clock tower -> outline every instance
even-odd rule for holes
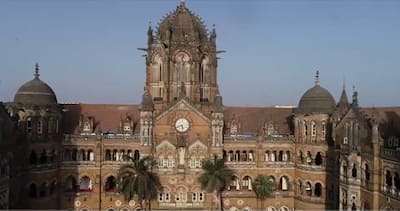
[[[202,209],[210,205],[213,195],[203,192],[197,178],[201,172],[202,161],[217,156],[222,157],[223,147],[223,109],[222,98],[219,94],[217,83],[216,33],[214,27],[209,33],[206,29],[204,23],[188,9],[182,0],[176,10],[170,13],[161,21],[156,32],[149,26],[147,34],[148,38],[147,47],[140,50],[146,51],[146,73],[145,90],[143,95],[140,113],[140,135],[141,145],[146,149],[148,155],[152,155],[158,162],[156,170],[160,178],[163,188],[156,206],[160,209],[175,209],[179,208]]]

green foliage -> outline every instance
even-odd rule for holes
[[[156,163],[153,157],[148,156],[141,159],[135,159],[127,155],[124,155],[124,159],[132,161],[131,163],[121,166],[119,170],[117,182],[118,182],[118,189],[123,195],[126,200],[130,200],[136,197],[139,199],[141,206],[143,201],[149,201],[156,198],[158,192],[161,188],[161,184],[157,175],[151,171],[152,166]]]
[[[232,178],[234,174],[234,171],[228,168],[227,167],[224,160],[215,156],[213,160],[203,160],[202,165],[203,172],[198,179],[201,185],[202,189],[206,190],[207,192],[211,192],[216,191],[218,196],[220,197],[220,207],[222,211],[222,196],[221,194],[225,186],[229,185],[232,181]]]
[[[272,194],[274,190],[274,183],[269,176],[262,175],[258,175],[254,181],[253,184],[253,189],[256,194],[256,197],[261,200],[263,200],[272,195]]]

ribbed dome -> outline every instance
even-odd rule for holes
[[[314,113],[318,113],[331,114],[334,110],[336,106],[335,100],[328,90],[324,88],[319,85],[319,74],[317,71],[316,82],[315,86],[306,91],[301,98],[299,102],[298,111],[298,112],[306,114]]]
[[[53,104],[57,104],[57,99],[55,94],[51,87],[44,82],[39,79],[39,67],[37,64],[36,67],[35,78],[32,80],[27,82],[20,87],[15,95],[14,100],[15,103],[30,104],[42,105]]]
[[[158,29],[158,33],[162,41],[169,41],[167,40],[176,41],[182,40],[195,41],[203,41],[207,39],[207,31],[205,27],[200,18],[192,14],[192,13],[187,7],[186,9],[185,3],[181,0],[180,4],[174,12],[169,14],[159,25]]]

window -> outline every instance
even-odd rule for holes
[[[114,176],[109,176],[106,181],[105,187],[105,191],[108,192],[114,192],[118,191],[116,189],[116,180]]]
[[[281,191],[288,191],[289,187],[288,189],[288,181],[287,177],[283,176],[285,177],[281,177],[280,182],[280,187]]]
[[[312,122],[312,136],[316,136],[316,126],[315,122]]]
[[[83,131],[86,132],[90,132],[91,128],[90,123],[87,121],[84,122]]]
[[[43,124],[42,126],[42,122],[40,119],[37,123],[37,132],[38,134],[42,134]]]
[[[32,122],[31,118],[27,118],[26,123],[26,129],[27,133],[31,133],[32,131]]]
[[[170,202],[170,195],[169,191],[164,191],[166,192],[160,192],[159,195],[159,202]]]
[[[91,192],[92,190],[92,183],[91,179],[87,176],[83,176],[80,180],[79,188],[80,192]]]
[[[320,183],[316,183],[315,185],[315,189],[314,192],[315,196],[320,197],[321,197],[322,193],[322,187]]]
[[[195,202],[203,202],[204,200],[204,193],[202,192],[193,192],[192,195],[192,201]]]

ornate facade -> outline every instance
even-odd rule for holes
[[[56,94],[39,76],[39,64],[35,68],[34,79],[26,83],[17,91],[14,101],[6,104],[0,110],[1,165],[0,172],[0,208],[70,209],[79,210],[137,210],[139,206],[136,200],[126,201],[117,191],[116,179],[120,165],[129,162],[121,156],[127,154],[136,159],[150,154],[155,157],[158,163],[155,169],[161,180],[163,188],[157,199],[151,202],[154,210],[175,210],[179,209],[208,210],[216,207],[217,201],[214,193],[208,193],[201,189],[197,179],[201,171],[202,160],[211,158],[215,155],[225,159],[228,167],[234,170],[235,174],[232,183],[226,187],[223,193],[224,208],[228,210],[253,210],[260,209],[268,211],[341,209],[339,210],[400,209],[400,167],[398,154],[400,131],[400,108],[362,108],[358,106],[357,92],[353,92],[352,103],[348,102],[345,88],[338,103],[327,90],[320,85],[318,71],[314,85],[301,97],[297,108],[261,107],[224,107],[217,85],[217,63],[216,32],[214,28],[209,32],[199,17],[195,16],[181,0],[178,7],[163,20],[155,31],[149,26],[147,47],[143,49],[146,53],[146,74],[145,87],[140,105],[58,104]],[[273,196],[266,199],[262,208],[253,191],[252,182],[259,175],[269,175],[275,186]]]

